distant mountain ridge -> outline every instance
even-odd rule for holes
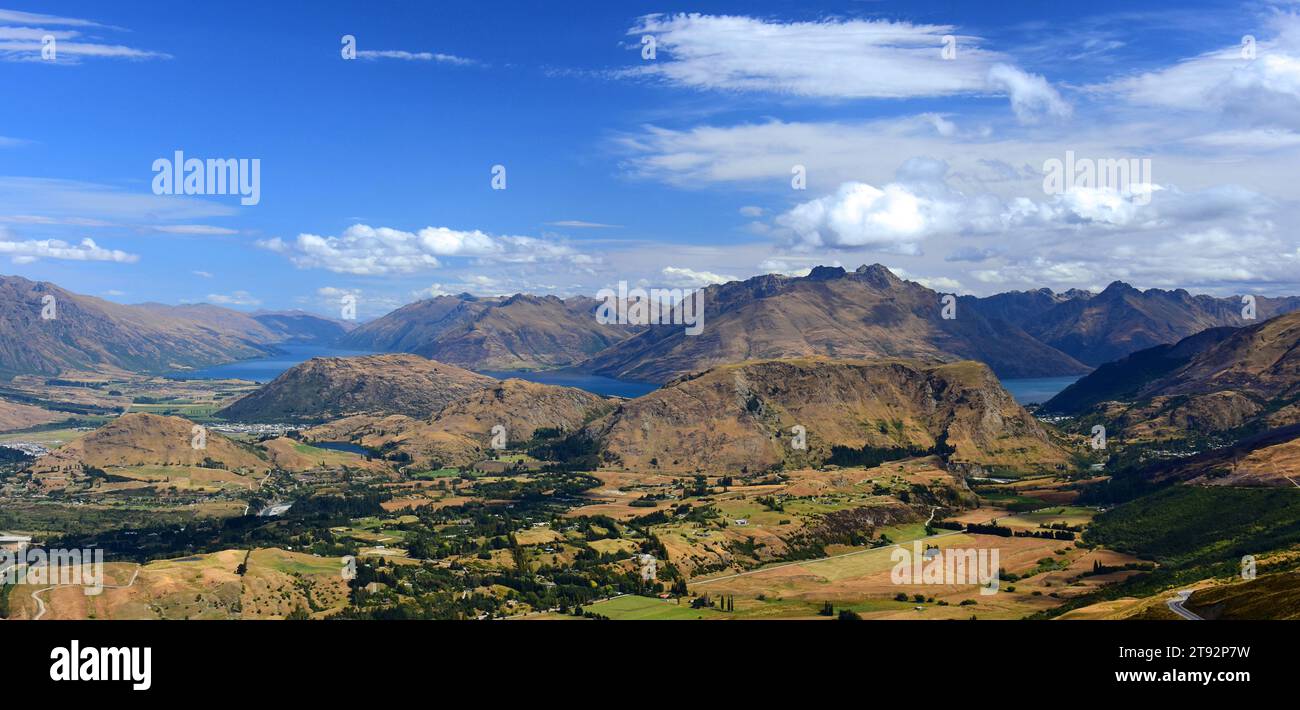
[[[963,302],[989,317],[999,317],[1021,327],[1036,339],[1094,367],[1159,344],[1171,344],[1206,329],[1225,326],[1245,326],[1300,308],[1300,297],[1255,297],[1256,322],[1242,318],[1243,302],[1240,296],[1221,298],[1205,295],[1193,295],[1182,289],[1168,291],[1154,288],[1143,291],[1117,280],[1097,295],[1075,289],[1058,295],[1047,289],[1005,293],[983,298],[963,298]]]
[[[361,350],[414,353],[437,361],[484,370],[521,370],[560,367],[574,364],[628,337],[639,329],[633,327],[598,324],[595,318],[596,299],[579,296],[563,299],[553,296],[518,294],[507,297],[479,297],[462,294],[440,296],[411,303],[355,329],[339,342],[342,347]]]
[[[335,327],[333,321],[306,314],[291,318],[267,314],[261,317],[208,304],[170,306],[156,303],[125,305],[75,293],[46,282],[35,282],[18,276],[0,276],[0,379],[19,374],[56,375],[65,370],[110,368],[157,373],[200,367],[274,354],[276,343],[294,340],[309,330],[323,335]],[[47,296],[53,297],[51,319],[42,318]]]
[[[1002,377],[1040,377],[1088,372],[1089,367],[1053,347],[1038,342],[1021,328],[1002,319],[986,317],[976,309],[958,307],[953,318],[944,318],[940,294],[916,282],[903,280],[878,263],[849,272],[839,267],[815,267],[805,278],[771,274],[705,288],[705,326],[700,336],[686,335],[680,327],[654,326],[597,354],[577,368],[608,376],[661,383],[682,375],[744,360],[817,356],[840,358],[912,358],[940,363],[971,359],[985,362]]]
[[[1210,329],[1171,345],[1160,345],[1103,367],[1072,385],[1042,406],[1044,411],[1078,415],[1096,411],[1129,435],[1150,438],[1218,432],[1248,426],[1265,430],[1300,423],[1300,312],[1290,312],[1249,327]]]
[[[1118,280],[1097,294],[1073,289],[1058,294],[1047,288],[958,299],[950,319],[941,312],[942,294],[875,264],[854,270],[819,265],[803,278],[771,274],[704,288],[704,333],[687,336],[680,327],[600,324],[594,315],[600,302],[589,297],[444,295],[411,303],[360,326],[299,311],[246,313],[211,305],[117,304],[18,277],[0,277],[0,378],[20,374],[57,375],[61,370],[114,368],[144,372],[182,370],[273,354],[277,343],[305,343],[376,352],[404,352],[474,370],[522,370],[566,368],[623,379],[658,383],[727,363],[766,358],[798,357],[909,358],[938,362],[981,360],[1003,378],[1072,376],[1153,346],[1172,343],[1210,328],[1245,325],[1240,297],[1218,298],[1180,290],[1136,289]],[[1300,309],[1300,297],[1256,298],[1259,319]],[[48,321],[40,319],[43,296],[56,296],[60,318]]]
[[[301,311],[286,311],[284,312],[256,312],[251,315],[254,319],[277,334],[284,342],[311,343],[326,346],[335,344],[348,333],[357,327],[355,322],[325,318],[317,315]]]

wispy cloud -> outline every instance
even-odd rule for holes
[[[464,66],[478,65],[479,61],[450,54],[424,51],[418,52],[413,52],[401,50],[357,50],[357,57],[366,60],[376,60],[391,59],[404,61],[433,62]]]
[[[81,18],[64,17],[46,14],[0,9],[0,23],[19,23],[15,24],[0,24],[0,61],[21,62],[46,62],[58,64],[76,64],[86,59],[118,59],[143,60],[172,58],[168,53],[105,42],[99,33],[125,31],[120,28]],[[94,31],[96,35],[87,35],[85,31]],[[51,29],[73,27],[81,29]]]
[[[883,20],[827,20],[812,22],[779,22],[750,17],[694,14],[647,15],[626,32],[631,36],[654,38],[655,57],[622,72],[624,76],[645,77],[699,90],[761,92],[821,99],[887,99],[989,94],[1010,96],[1017,117],[1032,122],[1042,115],[1068,116],[1070,106],[1044,78],[1018,69],[1005,54],[981,48],[979,38],[961,34],[955,26]]]
[[[153,231],[170,234],[204,236],[225,236],[239,234],[238,230],[208,225],[194,224],[178,224],[176,225],[157,225],[150,227]]]

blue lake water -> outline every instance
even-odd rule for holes
[[[263,383],[268,382],[290,368],[314,357],[343,357],[375,354],[370,352],[346,350],[311,344],[282,344],[277,347],[283,352],[268,357],[252,359],[195,370],[172,373],[171,377],[182,379],[240,379]],[[567,371],[480,371],[488,376],[504,379],[512,377],[545,384],[574,387],[605,396],[637,397],[657,389],[657,385]]]
[[[359,445],[347,442],[313,442],[310,446],[323,449],[340,451],[357,454],[365,456],[371,455],[371,452]]]
[[[313,357],[341,357],[374,354],[369,352],[346,350],[311,344],[285,344],[278,346],[281,352],[273,356],[230,363],[193,371],[174,373],[170,376],[182,379],[240,379],[263,383],[270,381],[288,369]],[[605,396],[639,397],[659,388],[654,384],[624,380],[564,370],[538,371],[485,371],[481,373],[501,379],[514,378],[551,385],[574,387]],[[1079,379],[1078,375],[1062,377],[1010,379],[1001,380],[1003,385],[1020,404],[1043,403]]]
[[[282,344],[277,346],[281,353],[267,357],[234,362],[197,370],[172,373],[169,376],[179,379],[240,379],[263,383],[268,382],[292,367],[314,357],[341,357],[374,354],[366,351],[343,350],[314,344]]]
[[[1020,404],[1041,403],[1045,402],[1078,380],[1081,376],[1067,376],[1062,377],[1007,379],[1001,381],[1004,386]]]

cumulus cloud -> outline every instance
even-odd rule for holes
[[[41,259],[49,259],[73,261],[93,261],[123,263],[135,263],[140,259],[137,255],[114,249],[106,249],[99,246],[91,238],[84,238],[76,245],[55,239],[17,241],[10,239],[5,231],[0,230],[0,254],[7,254],[15,264],[31,263]]]
[[[944,219],[945,208],[940,204],[917,195],[901,184],[890,184],[879,188],[863,183],[846,183],[834,194],[800,204],[778,218],[776,223],[792,232],[796,240],[805,248],[825,247],[873,250],[903,254],[919,254],[919,242],[936,230]]]
[[[708,271],[698,271],[693,269],[680,267],[664,267],[660,273],[667,279],[670,286],[679,287],[699,287],[726,283],[739,280],[736,276],[723,275]]]
[[[1019,118],[1035,118],[1039,110],[1060,115],[1069,114],[1061,97],[1041,78],[1016,70],[1002,54],[981,48],[979,38],[960,34],[954,26],[885,20],[833,19],[805,22],[782,22],[742,16],[686,14],[643,16],[627,33],[633,37],[653,36],[656,58],[623,72],[627,75],[652,77],[680,86],[705,90],[765,92],[826,99],[845,99],[931,97],[995,93],[1008,95]],[[955,55],[946,60],[942,51],[951,36],[956,43]]]
[[[567,261],[577,264],[590,263],[590,259],[561,243],[527,236],[490,235],[478,230],[456,230],[444,227],[427,227],[415,232],[355,223],[338,236],[325,236],[303,233],[292,242],[277,237],[256,242],[259,247],[286,255],[298,268],[321,268],[338,273],[362,275],[408,274],[437,269],[443,264],[439,257],[472,257],[487,262],[510,263],[530,263]]]
[[[994,235],[1025,229],[1066,231],[1169,228],[1222,220],[1266,222],[1274,206],[1268,198],[1239,186],[1221,186],[1188,193],[1173,186],[1151,185],[1149,190],[1108,187],[1072,187],[1059,194],[1037,199],[1022,196],[1006,200],[987,193],[968,195],[951,187],[947,182],[948,168],[946,162],[924,158],[909,160],[898,170],[894,181],[879,187],[861,182],[844,183],[834,193],[796,205],[775,219],[776,233],[785,237],[795,249],[806,251],[818,249],[866,250],[903,255],[919,255],[927,238],[943,235]],[[994,252],[969,249],[949,254],[949,261],[980,261],[991,257]]]

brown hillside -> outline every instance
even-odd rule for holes
[[[96,430],[68,443],[33,463],[27,470],[31,482],[42,488],[64,488],[85,483],[91,469],[142,466],[184,466],[223,469],[239,475],[261,474],[270,470],[271,464],[252,450],[210,430],[205,431],[205,448],[195,448],[195,424],[184,418],[132,412],[115,419]]]
[[[340,358],[315,358],[291,368],[269,383],[220,411],[220,416],[239,421],[321,421],[358,414],[400,414],[424,419],[457,398],[491,385],[494,379],[416,355],[390,354]]]
[[[940,365],[901,361],[859,361],[812,359],[783,359],[727,365],[676,381],[653,393],[620,405],[613,413],[587,427],[587,434],[600,442],[610,465],[642,470],[731,472],[746,468],[751,472],[786,463],[797,465],[825,461],[833,446],[931,450],[945,443],[954,450],[949,462],[972,470],[978,467],[1027,469],[1050,468],[1066,462],[1069,456],[1052,442],[1038,423],[1006,392],[988,368],[974,361]],[[797,425],[807,428],[807,451],[791,448],[791,428]]]

